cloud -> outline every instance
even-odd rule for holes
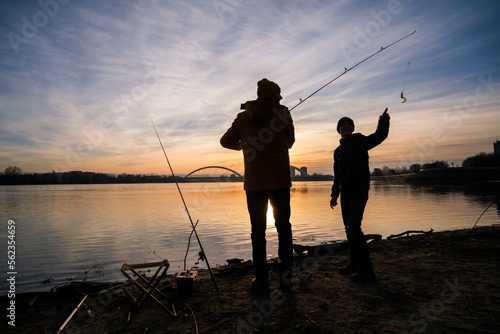
[[[219,139],[239,111],[239,104],[255,98],[256,82],[264,77],[278,82],[282,88],[285,104],[292,107],[330,80],[369,55],[416,29],[416,35],[393,46],[344,75],[293,111],[298,140],[291,152],[293,163],[308,165],[311,172],[330,172],[331,150],[337,145],[336,122],[341,115],[352,115],[360,131],[373,132],[379,114],[388,106],[393,117],[392,133],[385,144],[391,149],[375,154],[373,161],[398,161],[400,155],[419,149],[414,140],[431,136],[434,128],[443,128],[450,139],[436,145],[435,154],[462,160],[465,152],[486,150],[481,135],[498,136],[496,107],[499,103],[496,82],[500,81],[499,26],[494,14],[499,5],[489,1],[457,4],[451,1],[423,5],[419,2],[401,1],[396,8],[389,0],[370,3],[309,1],[248,2],[233,0],[217,0],[197,3],[148,1],[72,2],[59,6],[57,13],[40,24],[35,35],[19,45],[17,54],[7,38],[0,41],[0,70],[4,79],[0,84],[0,142],[5,163],[23,162],[23,170],[50,171],[55,164],[61,168],[113,172],[115,166],[125,172],[144,173],[164,171],[164,162],[147,113],[152,117],[180,172],[186,173],[205,164],[241,166],[241,153],[220,148]],[[0,32],[4,37],[11,31],[23,37],[23,25],[44,9],[37,3],[7,3],[1,3]],[[491,84],[476,91],[481,84],[479,76],[487,80],[491,74]],[[401,104],[400,94],[404,84],[408,103]],[[404,79],[408,60],[410,64],[406,84]]]

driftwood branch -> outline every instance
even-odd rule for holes
[[[425,231],[421,230],[421,231],[414,230],[410,230],[397,234],[388,236],[387,238],[388,240],[396,238],[405,236],[409,236],[411,234],[431,234],[433,231],[433,229],[428,230],[430,231]]]
[[[340,250],[347,249],[348,247],[347,242],[342,242],[340,243],[334,242],[327,244],[323,244],[312,246],[305,245],[295,244],[292,245],[293,249],[295,252],[300,254],[305,253],[312,254],[320,248],[326,250],[330,252],[334,250]]]
[[[382,235],[378,234],[365,234],[365,239],[368,241],[372,240],[372,242],[380,241],[382,239]]]
[[[293,250],[297,253],[301,254],[307,252],[308,254],[312,254],[315,252],[328,252],[330,255],[334,251],[339,251],[348,249],[348,241],[344,241],[339,243],[337,242],[330,243],[313,246],[308,246],[296,244],[293,244]],[[369,240],[378,241],[382,239],[382,236],[378,234],[365,234],[365,238],[368,242]]]

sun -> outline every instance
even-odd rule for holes
[[[273,226],[274,224],[273,208],[272,207],[270,203],[268,203],[267,216],[267,225],[269,225]]]

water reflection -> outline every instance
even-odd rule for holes
[[[134,184],[130,185],[77,185],[0,187],[0,209],[4,214],[3,222],[13,219],[18,227],[16,238],[18,247],[17,260],[19,276],[18,288],[20,292],[46,289],[75,277],[93,279],[122,280],[119,269],[124,262],[151,262],[166,258],[171,262],[170,273],[182,270],[191,226],[175,184]],[[472,227],[482,212],[492,203],[496,204],[481,217],[478,225],[489,225],[500,222],[499,189],[484,189],[479,187],[415,186],[373,183],[362,227],[366,233],[377,233],[386,236],[411,229],[440,230]],[[180,185],[192,219],[199,222],[197,229],[211,265],[224,264],[227,258],[251,259],[250,225],[242,183],[187,183]],[[339,207],[332,211],[329,206],[331,182],[295,182],[291,190],[292,223],[294,242],[306,245],[328,241],[346,239]],[[277,238],[271,208],[268,212],[268,255],[277,255]],[[198,260],[198,247],[193,241],[187,261],[189,267]],[[5,281],[0,287],[0,294],[6,294]],[[48,280],[51,284],[41,284]]]
[[[484,183],[466,185],[462,184],[456,185],[450,185],[442,184],[438,185],[424,184],[403,185],[410,189],[410,194],[415,195],[419,193],[423,193],[435,196],[436,199],[443,196],[448,197],[458,193],[464,195],[467,200],[473,201],[479,205],[483,205],[485,209],[493,203],[500,218],[500,182],[486,182]],[[382,189],[386,184],[374,182],[372,188]]]

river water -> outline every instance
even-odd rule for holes
[[[124,279],[119,269],[123,263],[155,262],[167,258],[171,265],[167,273],[173,274],[184,269],[184,261],[191,231],[191,225],[175,184],[114,184],[110,185],[62,185],[0,186],[1,237],[0,244],[2,251],[1,265],[0,296],[8,293],[7,278],[12,269],[16,272],[16,293],[47,290],[73,280],[120,281]],[[499,197],[492,192],[453,187],[398,185],[373,183],[363,222],[364,233],[377,233],[385,237],[409,230],[433,230],[438,231],[472,227],[481,215],[477,226],[496,224],[500,222]],[[197,231],[211,266],[222,265],[230,258],[251,259],[250,226],[242,183],[220,183],[181,183],[180,187],[193,222],[198,222]],[[329,206],[331,182],[295,182],[291,190],[292,224],[295,244],[314,245],[331,240],[346,240],[339,207],[332,211]],[[199,247],[193,235],[185,262],[187,267],[206,268],[206,263],[198,261]],[[277,254],[277,236],[270,210],[268,216],[268,252],[270,256]],[[9,269],[7,248],[9,240],[15,240],[15,267]],[[15,225],[15,235],[9,234],[9,223]]]

